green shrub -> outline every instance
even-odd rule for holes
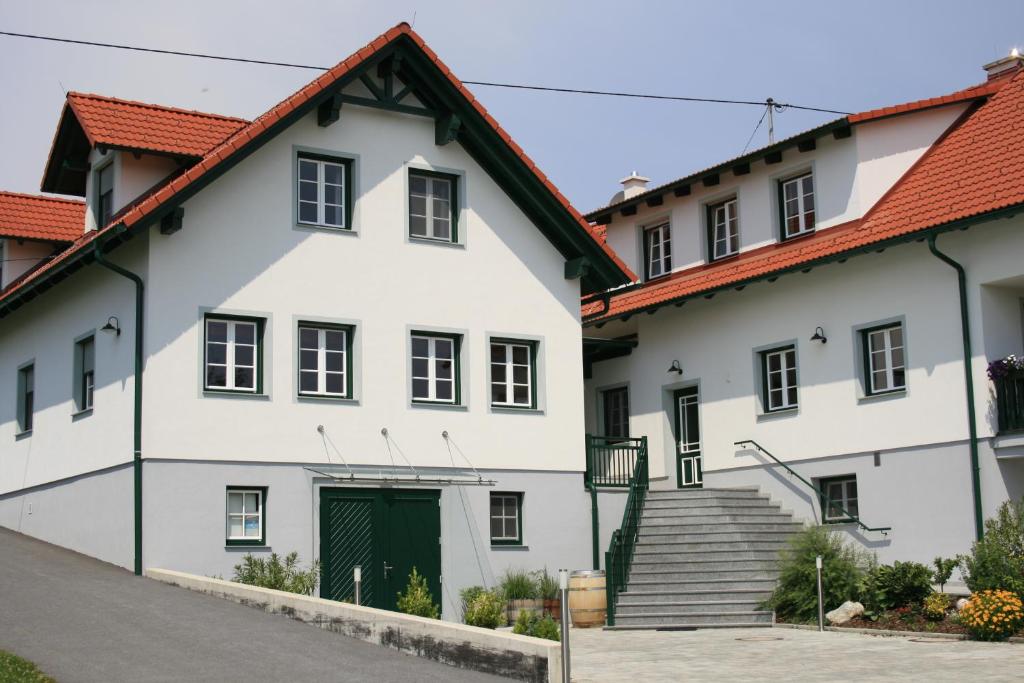
[[[528,612],[524,610],[520,612],[518,617],[513,627],[513,632],[517,634],[558,641],[560,640],[560,630],[558,626],[548,614],[542,618],[533,613]]]
[[[931,572],[925,565],[914,562],[896,562],[892,565],[884,565],[872,567],[861,585],[861,600],[864,604],[866,612],[874,614],[887,610],[903,607],[919,607],[925,598],[932,593],[931,582]]]
[[[985,533],[983,539],[974,543],[971,553],[961,558],[961,572],[968,587],[973,592],[988,590],[1009,590],[1024,599],[1024,499],[1015,502],[1007,501],[1000,506],[995,517],[985,521]]]
[[[0,682],[5,683],[55,683],[54,679],[39,670],[35,664],[11,653],[0,650]]]
[[[506,624],[505,610],[506,602],[503,597],[494,591],[483,590],[474,596],[467,606],[464,612],[464,622],[469,625],[485,628],[495,629]]]
[[[811,526],[795,535],[781,555],[779,583],[772,595],[765,604],[767,608],[774,609],[780,618],[794,622],[811,623],[817,620],[817,580],[815,558],[820,554],[823,558],[823,576],[824,610],[828,611],[837,607],[844,602],[858,597],[858,585],[870,561],[867,554],[843,543],[838,534],[822,526]]]
[[[938,584],[940,593],[944,591],[944,584],[949,581],[953,571],[959,563],[959,558],[951,558],[945,559],[941,557],[936,557],[933,561],[934,570],[932,576],[934,583]]]
[[[320,572],[320,564],[318,559],[308,570],[302,570],[299,566],[298,552],[291,552],[282,560],[276,553],[272,553],[269,558],[257,558],[248,552],[242,559],[242,563],[235,565],[233,581],[240,583],[305,595],[312,595],[318,585]]]
[[[486,590],[483,586],[476,585],[464,588],[459,592],[460,597],[462,614],[465,617],[469,609],[469,607],[477,597]]]
[[[950,601],[948,596],[942,593],[933,593],[924,599],[923,603],[922,612],[926,619],[933,621],[942,621],[950,607]]]
[[[558,577],[549,574],[545,568],[542,572],[537,572],[536,584],[537,583],[539,597],[544,600],[553,600],[558,598],[560,589]]]
[[[409,576],[409,581],[405,593],[398,593],[397,607],[399,611],[407,614],[435,619],[440,618],[440,610],[434,602],[428,587],[426,578],[418,574],[418,570],[414,567]]]
[[[539,595],[539,589],[532,573],[522,569],[508,569],[500,581],[499,590],[506,600],[536,599]]]

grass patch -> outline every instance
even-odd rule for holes
[[[34,663],[10,653],[0,650],[0,683],[56,683],[54,679],[40,671]]]

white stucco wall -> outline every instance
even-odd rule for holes
[[[2,278],[0,278],[0,288],[5,287],[10,283],[38,264],[40,260],[55,252],[55,248],[51,243],[27,240],[3,239],[3,248],[0,252],[0,256],[5,261],[2,265]]]

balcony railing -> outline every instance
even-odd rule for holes
[[[996,402],[998,429],[1000,433],[1019,430],[1024,430],[1024,372],[1015,372],[993,379],[996,395]]]
[[[603,487],[628,487],[635,470],[638,457],[645,439],[588,435],[586,445],[586,465],[585,482],[588,486]]]

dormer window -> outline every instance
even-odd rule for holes
[[[708,206],[708,225],[710,261],[716,260],[737,254],[739,250],[739,232],[738,205],[736,197]]]
[[[104,228],[110,221],[113,214],[113,194],[114,174],[113,163],[109,163],[98,171],[96,176],[97,188],[96,210],[95,214],[97,222],[97,228]]]
[[[666,222],[652,227],[645,228],[643,234],[645,261],[645,279],[649,280],[669,274],[672,268],[670,223]]]
[[[779,187],[782,221],[782,239],[788,239],[813,232],[815,227],[815,204],[813,175],[809,172],[780,182]]]

